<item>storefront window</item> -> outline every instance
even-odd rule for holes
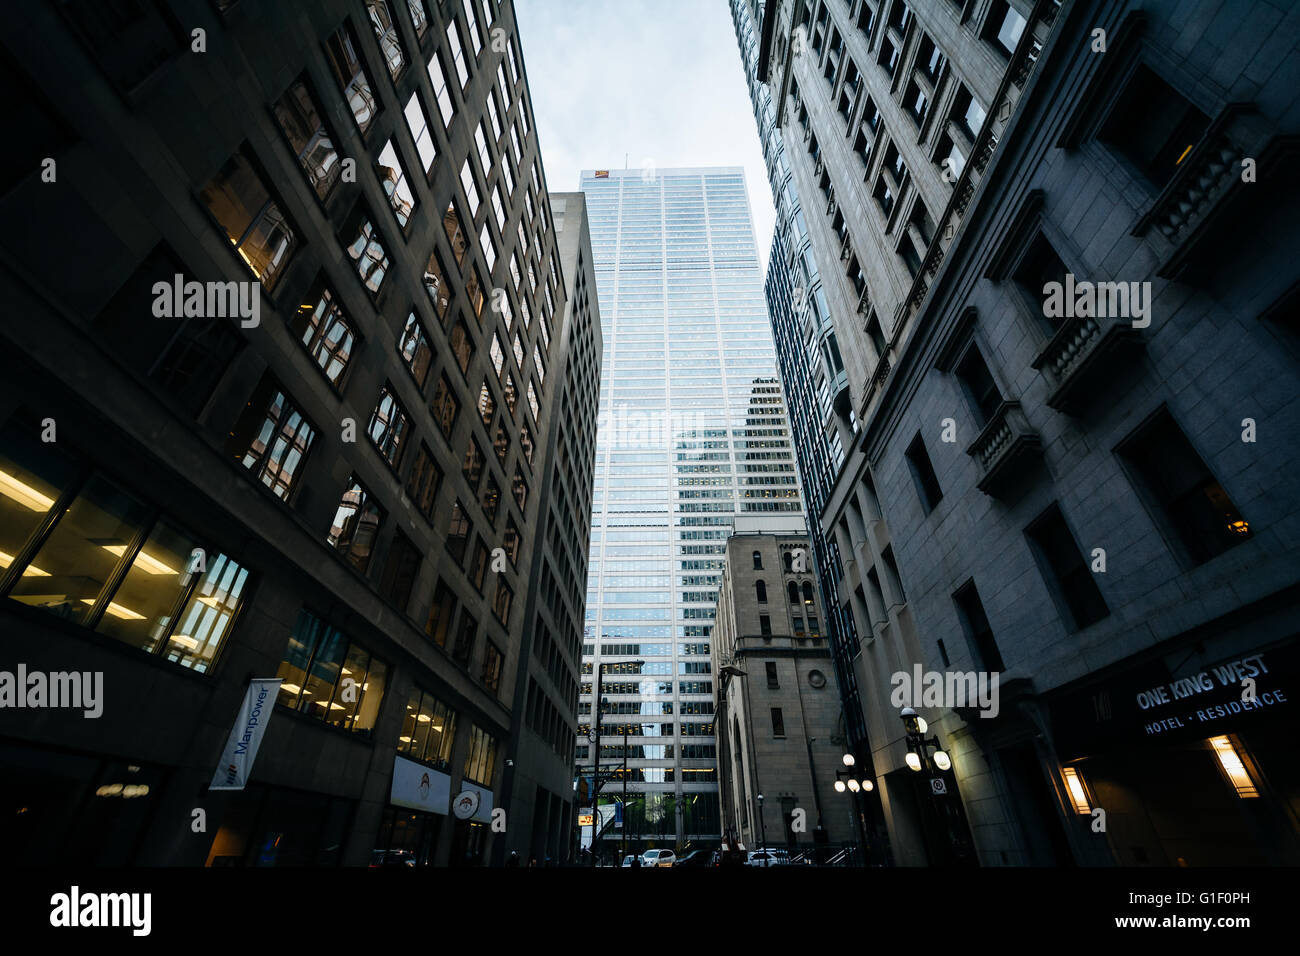
[[[108,609],[97,626],[96,630],[150,653],[157,649],[172,622],[172,615],[177,603],[193,582],[196,542],[164,521],[160,521],[150,534],[143,547],[137,552]],[[119,557],[125,553],[127,547],[120,545],[102,545]]]

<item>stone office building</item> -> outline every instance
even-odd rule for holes
[[[589,493],[598,341],[595,301],[574,305],[577,258],[553,226],[511,3],[319,0],[310,3],[150,2],[119,7],[69,0],[9,11],[0,66],[18,112],[0,183],[0,340],[0,617],[5,635],[0,672],[102,674],[101,716],[68,709],[0,709],[0,833],[12,859],[28,863],[239,865],[485,862],[496,843],[558,846],[564,832],[577,680],[571,662],[537,685],[530,655],[550,654],[535,633],[535,571],[564,557],[557,572],[580,580],[585,533],[541,499],[558,471],[581,516]],[[281,678],[247,786],[234,792],[208,789],[251,678]],[[529,731],[561,745],[528,754],[528,788],[503,778],[505,759]],[[552,642],[572,649],[584,596],[570,588],[568,612],[551,617]],[[505,842],[490,827],[496,809],[506,810]]]
[[[868,727],[892,731],[872,741],[894,851],[902,863],[951,860],[969,843],[981,864],[1187,865],[1293,863],[1300,859],[1300,780],[1287,750],[1293,737],[1300,575],[1295,455],[1298,371],[1294,196],[1284,179],[1300,117],[1293,80],[1300,12],[1268,3],[941,3],[901,12],[896,1],[855,4],[869,28],[867,76],[893,62],[892,44],[905,75],[890,86],[888,110],[911,110],[914,128],[884,122],[886,163],[917,145],[926,153],[845,222],[855,249],[872,230],[901,228],[898,252],[913,274],[903,294],[884,296],[869,282],[870,317],[889,314],[896,332],[859,359],[854,442],[822,521],[836,537],[862,640],[858,664]],[[943,703],[918,708],[952,758],[949,815],[919,795],[923,775],[909,773],[890,678],[918,664],[924,672],[999,674],[997,711]],[[979,75],[980,45],[1005,58],[1006,69],[973,113],[943,95],[944,76]],[[979,41],[974,49],[940,62],[938,96],[913,97],[931,45],[952,34]],[[837,328],[858,327],[862,313],[837,311]],[[894,638],[899,607],[910,621],[907,642]],[[887,519],[892,543],[887,557],[875,547]],[[923,197],[933,226],[907,213]],[[977,118],[964,143],[954,120]],[[935,174],[949,191],[931,206]],[[853,171],[827,160],[831,177]]]
[[[798,520],[777,521],[738,521],[736,533],[729,537],[716,613],[712,656],[717,682],[715,714],[723,836],[750,850],[765,845],[812,854],[826,846],[855,840],[855,798],[834,788],[846,743],[830,648],[822,628],[825,615],[812,572],[811,545]]]

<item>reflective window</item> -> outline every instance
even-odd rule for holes
[[[416,202],[400,159],[391,139],[384,144],[376,164],[376,172],[396,218],[400,226],[405,227],[409,221]]]
[[[449,345],[458,366],[463,374],[467,375],[468,369],[474,350],[473,340],[466,325],[463,321],[458,321],[449,337]]]
[[[446,439],[450,440],[451,434],[459,407],[459,403],[451,386],[445,375],[440,375],[438,386],[431,404],[431,409],[436,423]]]
[[[425,268],[423,279],[424,286],[439,320],[445,319],[451,295],[451,291],[444,268],[436,250],[430,256]]]
[[[428,377],[433,357],[432,348],[417,315],[413,312],[409,314],[397,344],[397,349],[419,387],[423,389]]]
[[[422,515],[428,520],[432,521],[436,511],[437,494],[443,475],[441,470],[427,445],[421,442],[415,463],[406,483],[406,492]]]
[[[329,545],[334,548],[359,571],[364,574],[368,566],[384,515],[383,510],[363,486],[354,478],[351,484],[343,493],[327,539]]]
[[[273,107],[276,118],[309,181],[320,199],[326,199],[339,179],[340,167],[338,154],[321,117],[321,113],[304,77],[293,82]]]
[[[336,389],[341,383],[355,346],[354,332],[331,290],[319,280],[313,290],[309,292],[304,303],[300,305],[290,322],[290,328]]]
[[[280,498],[288,497],[314,437],[314,430],[298,410],[273,380],[267,375],[254,392],[227,440],[227,451],[237,457],[250,472]]]
[[[341,237],[349,257],[353,260],[362,283],[372,294],[376,294],[381,287],[389,269],[389,259],[378,232],[363,206],[358,205],[350,217]]]
[[[368,434],[376,448],[389,464],[395,468],[399,467],[409,428],[409,417],[397,399],[388,383],[381,390],[379,400],[372,414],[367,430]]]
[[[327,57],[341,91],[349,106],[362,135],[368,130],[379,108],[364,67],[359,46],[350,26],[346,23],[331,36],[326,44]]]
[[[446,28],[446,36],[450,55],[463,92],[469,81],[469,72],[465,54],[462,47],[456,23],[453,18]]]
[[[387,3],[383,0],[365,0],[368,17],[372,28],[391,77],[395,81],[405,67],[405,60],[399,36]]]
[[[482,675],[482,682],[485,688],[496,695],[500,689],[500,683],[504,662],[504,658],[500,650],[491,642],[486,643]],[[510,591],[503,582],[498,585],[498,601],[494,602],[494,614],[498,609],[497,605],[502,602],[500,597],[503,591],[507,595],[503,604],[505,612],[497,615],[503,624],[508,616],[510,601],[509,597]]]
[[[449,204],[444,217],[444,228],[458,266],[462,265],[467,242],[461,226],[461,220],[453,202]]]
[[[463,562],[472,530],[472,524],[461,502],[458,498],[454,503],[448,530],[445,540],[446,549],[458,563]]]

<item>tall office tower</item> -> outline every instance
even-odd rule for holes
[[[573,722],[581,593],[572,590],[545,626],[572,663],[555,667],[544,695],[545,724],[522,712],[519,682],[536,674],[525,651],[535,567],[580,575],[582,538],[555,524],[553,476],[591,458],[595,302],[570,305],[576,277],[552,223],[511,3],[360,0],[132,3],[106,13],[98,3],[69,0],[8,11],[0,67],[19,109],[0,184],[0,363],[0,611],[6,670],[102,674],[98,720],[72,709],[0,710],[0,817],[13,858],[41,863],[258,864],[477,863],[492,849],[491,813],[500,806],[529,845],[559,847],[571,798],[569,742],[528,752],[529,788],[503,782],[504,757],[527,727],[559,743],[558,722]],[[224,754],[228,739],[254,741],[254,755]],[[195,807],[206,811],[206,836],[188,828]],[[584,484],[572,477],[565,493],[583,503]],[[245,739],[243,700],[258,717]]]
[[[710,639],[727,538],[738,515],[767,516],[778,527],[803,525],[802,507],[766,311],[743,172],[737,168],[584,171],[580,184],[587,197],[604,344],[587,610],[581,714],[591,715],[593,677],[603,671],[600,760],[619,780],[603,787],[601,804],[621,801],[626,730],[629,803],[619,829],[609,828],[600,845],[612,847],[626,833],[632,849],[718,840],[719,824]],[[578,738],[578,765],[590,767],[597,755],[589,738],[595,723],[588,718]]]
[[[1300,11],[1234,1],[1121,3],[1008,0],[978,3],[766,3],[748,66],[769,88],[848,374],[851,443],[821,520],[843,558],[841,588],[862,637],[855,662],[892,849],[900,862],[1167,865],[1294,863],[1300,856],[1290,744],[1298,723],[1282,709],[1300,664],[1294,406],[1300,374],[1295,327],[1295,195],[1287,176],[1300,115],[1286,63],[1300,26]],[[906,687],[928,731],[900,719],[895,678],[911,669],[946,683],[932,698]],[[1001,692],[987,696],[955,683],[997,676]]]
[[[538,489],[543,511],[538,523],[528,599],[524,614],[525,642],[520,655],[520,675],[515,686],[513,712],[521,726],[512,735],[504,786],[513,792],[516,806],[532,806],[532,822],[508,827],[497,854],[501,859],[511,850],[524,859],[559,860],[572,852],[575,832],[572,761],[581,660],[593,484],[602,345],[599,306],[592,264],[593,253],[583,193],[550,193],[550,206],[566,310],[549,373],[540,355],[535,357],[540,374],[555,380],[564,414],[551,416],[548,436],[544,436],[549,471]]]

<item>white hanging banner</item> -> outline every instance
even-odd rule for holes
[[[247,782],[277,695],[282,678],[251,680],[211,783],[209,790],[242,790]]]

